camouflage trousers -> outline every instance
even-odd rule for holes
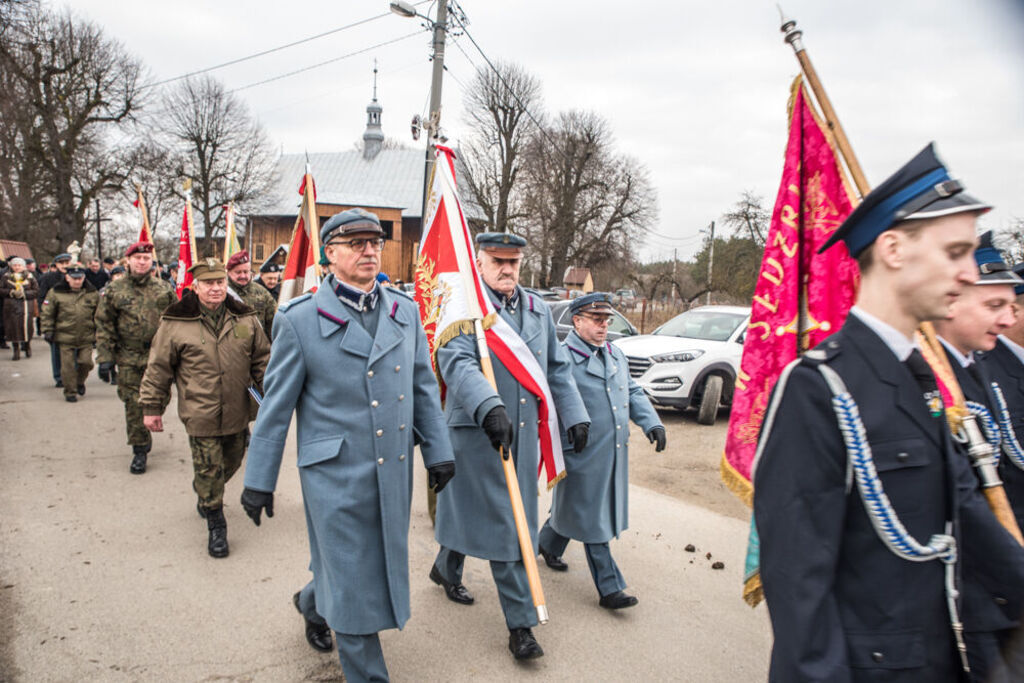
[[[78,386],[83,385],[93,366],[92,353],[93,349],[91,345],[75,348],[61,343],[60,348],[61,372],[60,372],[64,396],[76,395]]]
[[[118,366],[117,381],[117,395],[124,404],[128,446],[150,446],[152,442],[151,434],[144,426],[142,409],[139,403],[139,388],[145,369],[144,367],[126,366]]]
[[[240,467],[245,453],[248,435],[248,429],[235,434],[207,437],[188,436],[193,459],[194,475],[193,487],[199,499],[199,505],[205,509],[216,509],[222,506],[225,485]]]

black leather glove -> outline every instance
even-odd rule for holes
[[[651,443],[656,443],[655,452],[662,452],[666,446],[666,434],[665,429],[661,426],[655,426],[650,429],[647,434],[647,437]]]
[[[504,457],[508,459],[513,436],[513,428],[504,406],[499,405],[490,410],[483,420],[482,427],[491,442],[492,446],[497,450],[504,448]]]
[[[439,493],[455,475],[455,462],[445,462],[428,468],[428,487],[432,489],[435,494]]]
[[[572,444],[576,453],[582,452],[586,446],[588,440],[589,428],[589,423],[579,423],[568,428],[567,433],[567,437],[570,444]]]
[[[111,372],[114,365],[114,362],[100,362],[98,368],[97,373],[101,381],[108,382],[110,381]]]
[[[43,337],[46,342],[52,344],[53,342],[53,333],[51,332],[45,332],[44,334],[43,332]]]
[[[265,509],[268,518],[273,518],[273,494],[246,488],[244,488],[241,498],[241,504],[248,516],[252,519],[256,526],[260,525],[261,521],[260,517],[261,511]]]

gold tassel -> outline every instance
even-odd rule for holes
[[[745,580],[743,591],[743,599],[751,608],[755,607],[764,600],[763,588],[759,573],[758,573]]]
[[[748,507],[752,507],[753,499],[753,487],[750,481],[744,478],[729,462],[723,452],[720,462],[720,477],[723,482],[731,492],[742,500]]]

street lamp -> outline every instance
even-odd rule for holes
[[[391,0],[389,5],[390,11],[400,16],[408,18],[412,18],[419,15],[411,4],[402,0]]]

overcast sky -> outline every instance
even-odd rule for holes
[[[730,208],[747,188],[773,205],[781,172],[789,85],[800,69],[790,47],[784,43],[774,2],[723,0],[697,3],[662,0],[545,2],[462,0],[470,32],[490,59],[516,60],[541,80],[548,113],[575,108],[595,110],[610,120],[620,149],[637,157],[648,167],[659,197],[660,221],[640,253],[645,260],[670,256],[674,247],[684,259],[700,248],[700,231]],[[955,177],[963,179],[970,193],[998,207],[982,221],[987,228],[1003,228],[1024,215],[1024,2],[1020,0],[859,0],[855,1],[785,0],[783,7],[804,32],[804,42],[871,184],[877,184],[932,139]],[[327,31],[387,11],[387,1],[180,0],[170,3],[74,0],[74,11],[100,25],[147,65],[154,80],[167,79]],[[410,142],[409,120],[427,110],[430,81],[430,35],[423,29],[413,37],[280,80],[239,91],[282,152],[347,151],[363,133],[375,57],[380,69],[378,93],[385,135]],[[231,88],[238,88],[416,32],[420,22],[393,15],[211,73]],[[461,134],[463,87],[483,61],[465,35],[447,50],[441,125],[453,141]]]

